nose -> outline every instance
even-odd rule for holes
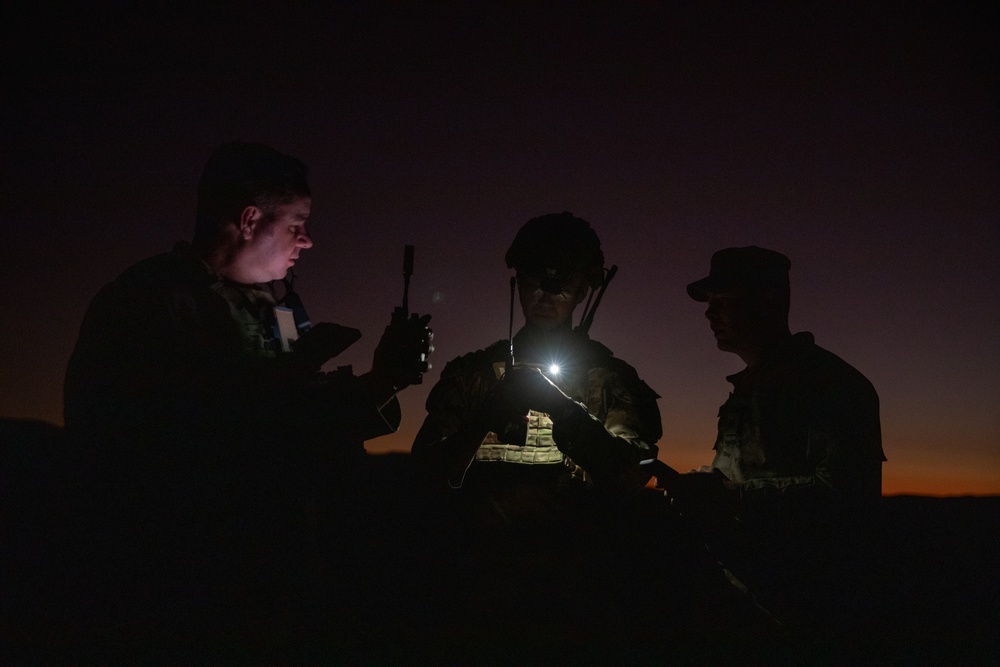
[[[556,295],[546,291],[539,288],[534,291],[534,295],[539,302],[542,303],[549,304],[554,303],[558,300]]]
[[[297,245],[303,249],[307,249],[313,247],[313,242],[308,232],[304,228],[299,235],[297,241]]]

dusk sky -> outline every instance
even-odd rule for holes
[[[208,7],[124,9],[86,2],[74,9],[8,2],[2,9],[0,243],[0,417],[62,422],[62,379],[85,309],[96,292],[128,266],[192,236],[197,180],[206,159],[222,142],[237,139],[265,142],[306,162],[314,195],[311,231],[316,245],[298,263],[298,288],[313,319],[361,328],[365,336],[334,362],[366,371],[382,329],[402,297],[402,246],[416,245],[410,308],[432,316],[436,350],[424,384],[405,390],[400,433],[367,444],[370,452],[407,451],[424,416],[423,400],[448,360],[507,336],[508,271],[502,257],[519,227],[532,216],[567,210],[591,222],[601,238],[606,261],[619,267],[590,331],[659,392],[664,428],[659,457],[681,471],[711,462],[717,410],[730,388],[724,376],[743,368],[738,356],[717,351],[701,305],[687,297],[685,285],[706,275],[714,250],[759,244],[792,258],[792,330],[805,331],[865,374],[879,390],[885,452],[884,493],[1000,494],[1000,156],[995,3],[896,2],[674,3],[208,3]]]

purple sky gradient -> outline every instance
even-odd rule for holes
[[[406,390],[401,433],[369,444],[370,451],[406,451],[423,417],[423,402],[445,361],[507,336],[507,277],[502,256],[520,225],[535,215],[568,210],[590,221],[601,237],[607,262],[619,265],[591,333],[630,363],[660,395],[665,429],[660,458],[682,469],[710,462],[717,410],[729,390],[723,376],[741,369],[739,358],[716,350],[701,305],[687,298],[684,285],[705,275],[715,249],[752,244],[777,249],[792,258],[792,324],[867,374],[882,396],[886,493],[1000,493],[1000,207],[996,11],[931,3],[707,3],[676,8],[618,4],[466,5],[255,3],[236,9],[4,9],[0,210],[5,238],[0,247],[0,416],[61,421],[61,379],[86,305],[100,287],[134,262],[191,236],[197,178],[208,155],[227,139],[261,140],[302,159],[311,168],[314,248],[302,256],[298,286],[313,319],[359,327],[365,337],[337,361],[364,370],[401,291],[402,246],[417,246],[410,308],[433,315],[437,351],[424,385]]]

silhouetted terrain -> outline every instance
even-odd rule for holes
[[[897,591],[885,626],[873,634],[872,641],[883,641],[894,650],[885,652],[886,657],[898,656],[901,663],[925,664],[937,661],[953,664],[996,664],[1000,657],[1000,497],[933,498],[913,496],[897,496],[884,498],[885,537],[888,571],[893,578],[891,589]]]
[[[937,498],[902,496],[884,498],[884,521],[877,549],[881,578],[871,600],[881,608],[854,636],[819,647],[766,642],[741,655],[738,633],[754,633],[752,622],[727,637],[724,625],[711,631],[728,652],[713,651],[673,625],[683,614],[670,607],[677,600],[656,590],[620,590],[611,578],[601,583],[600,569],[583,590],[564,588],[547,574],[564,569],[565,562],[539,560],[525,565],[524,593],[538,593],[522,622],[531,628],[535,612],[545,631],[557,634],[544,653],[497,652],[522,640],[505,634],[519,619],[499,618],[494,637],[489,614],[509,614],[514,607],[470,594],[471,606],[449,612],[447,595],[434,595],[435,579],[399,586],[401,579],[421,574],[437,552],[430,536],[400,534],[416,515],[406,497],[392,498],[393,490],[408,489],[409,456],[393,455],[371,458],[385,499],[372,503],[372,521],[386,521],[389,530],[357,538],[380,555],[348,562],[369,564],[368,569],[349,573],[367,606],[350,627],[366,636],[349,661],[364,664],[392,661],[464,664],[495,660],[562,662],[655,661],[657,657],[694,660],[705,650],[716,661],[749,659],[753,662],[805,664],[997,664],[1000,659],[1000,497]],[[63,455],[58,429],[44,424],[4,420],[0,422],[0,481],[4,582],[3,643],[14,659],[60,646],[60,657],[78,657],[73,642],[87,642],[92,637],[69,636],[44,624],[54,615],[34,593],[45,590],[49,571],[37,562],[65,563],[73,554],[58,554],[60,539],[38,524],[53,513],[44,505],[56,497],[46,480]],[[647,565],[657,562],[657,553],[633,554],[629,549],[654,545],[656,541],[628,540],[601,544],[602,558]],[[622,605],[645,606],[647,626],[617,642],[614,629],[607,627]],[[578,594],[590,604],[567,609],[551,592]],[[135,649],[155,651],[155,644],[134,637]],[[471,581],[467,583],[497,594],[500,585]],[[242,659],[255,656],[252,646],[227,657]],[[608,571],[628,586],[634,580],[626,573]],[[572,565],[592,568],[597,560]],[[370,644],[380,647],[374,654],[365,650]],[[630,529],[628,524],[619,527],[623,536]],[[647,530],[651,523],[635,523]]]

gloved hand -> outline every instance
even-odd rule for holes
[[[338,355],[359,339],[362,335],[359,330],[331,323],[323,322],[313,326],[297,340],[293,341],[291,358],[296,366],[302,369],[314,372],[319,370],[324,363]]]
[[[524,408],[525,413],[528,409],[546,413],[555,419],[562,413],[578,405],[538,369],[530,366],[516,366],[504,376],[501,384],[506,383],[506,391],[515,397]]]
[[[528,408],[516,387],[504,377],[497,384],[488,394],[483,406],[477,414],[476,419],[481,428],[496,433],[503,442],[516,443],[523,443],[526,433]]]
[[[427,325],[432,316],[412,314],[408,319],[394,317],[385,331],[375,351],[372,367],[373,374],[381,382],[392,385],[393,389],[397,391],[407,386],[422,383],[422,374],[431,367],[428,358],[433,351],[433,332]]]

